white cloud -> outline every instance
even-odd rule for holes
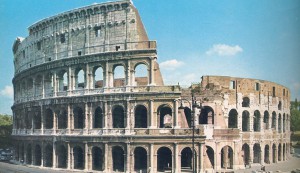
[[[0,95],[3,96],[10,98],[13,98],[13,87],[11,86],[5,86],[4,89],[3,88],[0,92]]]
[[[160,68],[163,69],[173,70],[183,65],[184,63],[180,61],[175,60],[177,59],[171,59],[173,60],[168,60],[161,63],[160,64]]]
[[[214,54],[221,56],[233,56],[240,52],[244,51],[243,50],[239,45],[232,46],[224,44],[215,44],[207,51],[206,52],[207,55],[216,55]]]

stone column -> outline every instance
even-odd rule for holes
[[[154,117],[153,112],[153,100],[151,100],[153,99],[149,100],[149,107],[148,122],[148,127],[151,128],[155,128],[154,118],[153,115]]]
[[[104,158],[104,172],[109,172],[108,159],[110,159],[108,149],[108,144],[106,143],[104,143],[104,150],[105,154],[103,154],[107,157]]]
[[[56,134],[57,126],[57,119],[58,121],[57,114],[59,114],[55,111],[53,111],[53,134]]]
[[[43,105],[41,105],[41,134],[44,134],[44,116]]]
[[[173,164],[172,168],[173,166],[172,171],[173,169],[175,173],[179,173],[180,171],[180,161],[178,155],[179,157],[178,144],[176,143],[174,143],[174,153],[173,160]]]
[[[180,128],[180,126],[178,124],[178,100],[177,99],[173,101],[175,102],[173,103],[174,107],[174,113],[173,118],[174,122],[173,120],[174,128]]]
[[[89,162],[89,154],[88,153],[89,151],[87,142],[84,142],[85,152],[85,161],[84,170],[89,170],[88,164]]]
[[[253,162],[254,157],[253,148],[253,144],[249,144],[249,166],[250,164],[250,167]]]
[[[198,145],[198,160],[197,158],[198,162],[197,172],[201,172],[203,169],[203,160],[205,159],[202,158],[203,154],[203,146],[200,142]]]
[[[127,67],[123,67],[125,68],[125,74],[126,82],[126,86],[128,86],[132,85],[131,76],[131,66],[129,61],[127,61]]]
[[[261,155],[260,160],[260,164],[264,164],[264,147],[261,146],[265,146],[264,143],[261,143],[260,150],[260,157]]]
[[[130,102],[131,101],[127,100],[126,105],[127,106],[126,113],[126,127],[125,125],[126,129],[130,129],[130,123],[131,115],[130,106]]]
[[[42,98],[45,98],[45,77],[46,76],[42,75]]]
[[[66,142],[67,144],[67,151],[68,149],[67,154],[67,169],[71,169],[71,153],[70,142]]]
[[[105,62],[105,64],[103,68],[103,87],[106,88],[110,87],[109,82],[109,73],[108,62]]]
[[[85,75],[85,89],[90,89],[91,88],[90,85],[90,80],[91,82],[90,76],[90,72],[89,65],[87,62],[86,66]]]
[[[42,141],[41,150],[41,167],[44,167],[44,141]]]
[[[55,98],[57,95],[57,93],[58,89],[56,88],[58,88],[57,83],[58,78],[57,80],[57,75],[56,70],[53,75],[53,87],[54,93],[53,94]]]
[[[126,145],[126,158],[123,160],[126,160],[126,169],[125,167],[126,173],[128,173],[130,172],[130,168],[131,162],[130,161],[131,155],[130,148],[130,144],[129,141]]]
[[[57,163],[56,160],[57,162],[56,157],[56,145],[54,141],[53,144],[53,156],[52,157],[53,163],[52,167],[55,168],[57,167]]]
[[[151,83],[148,85],[156,85],[155,82],[155,73],[154,75],[155,72],[154,71],[155,57],[150,57],[150,66],[149,75],[148,75],[150,79],[149,82]]]
[[[70,66],[69,65],[68,72],[68,90],[71,91],[73,90],[72,74],[72,70]]]
[[[67,109],[68,109],[68,113],[67,117],[68,115],[67,119],[68,117],[68,121],[67,124],[68,122],[67,126],[68,134],[72,133],[71,132],[72,126],[72,107],[69,103]]]
[[[149,148],[148,159],[148,168],[149,166],[148,171],[150,171],[150,173],[153,173],[154,169],[153,171],[154,165],[154,159],[153,161],[154,157],[154,147],[153,143],[151,143]]]
[[[103,108],[104,123],[104,129],[107,129],[108,127],[108,112],[109,112],[108,108],[107,101],[105,101],[103,102],[103,106],[104,110]]]
[[[85,103],[85,117],[84,121],[85,119],[84,125],[84,129],[87,130],[89,125],[88,123],[89,115],[89,108],[88,103]]]

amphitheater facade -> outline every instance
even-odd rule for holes
[[[28,27],[29,35],[25,38],[18,37],[13,44],[15,74],[13,80],[14,89],[13,122],[13,136],[15,140],[15,159],[28,165],[57,170],[80,170],[86,172],[190,172],[194,169],[197,172],[230,171],[238,169],[247,169],[250,165],[278,163],[290,157],[290,96],[289,89],[283,86],[269,81],[221,76],[203,76],[200,82],[193,84],[188,88],[183,88],[177,85],[171,86],[164,85],[157,58],[156,41],[149,40],[137,10],[130,1],[118,1],[91,5],[65,12],[42,20]],[[116,76],[117,70],[122,73],[121,77]],[[143,71],[144,76],[139,75],[138,71]]]

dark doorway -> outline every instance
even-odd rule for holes
[[[134,170],[137,172],[141,172],[139,171],[146,172],[147,170],[147,152],[144,148],[140,147],[136,147],[138,148],[135,148],[134,153]]]
[[[166,147],[161,147],[157,152],[157,170],[161,172],[168,171],[172,170],[172,153],[170,149]]]

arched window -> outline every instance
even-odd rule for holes
[[[161,107],[160,105],[157,112],[158,114],[158,122],[159,128],[171,128],[172,126],[172,110],[169,106],[165,105],[161,105]]]
[[[279,101],[278,108],[278,110],[281,110],[282,108],[282,103],[283,102]]]
[[[279,144],[278,147],[278,161],[282,161],[282,159],[281,156],[282,158],[281,153],[281,144]]]
[[[147,152],[144,148],[140,147],[136,147],[138,148],[135,148],[134,153],[134,170],[137,172],[147,172],[147,167],[148,169],[147,162]]]
[[[224,146],[221,151],[221,167],[225,169],[233,169],[233,151],[231,147],[229,146]]]
[[[58,87],[59,89],[57,90],[62,91],[67,91],[68,89],[68,75],[67,71],[63,70],[62,71],[58,73]]]
[[[250,161],[250,149],[249,145],[245,143],[242,147],[242,149],[244,157],[243,156],[244,161],[244,165],[249,165]]]
[[[145,64],[138,64],[135,68],[134,74],[133,74],[134,76],[133,77],[135,80],[133,85],[138,86],[145,86],[149,84],[148,72],[147,67]]]
[[[113,87],[119,87],[124,86],[126,85],[125,74],[125,70],[123,66],[122,65],[118,65],[114,67],[113,74]]]
[[[192,158],[193,154],[191,148],[187,147],[185,148],[181,151],[181,169],[192,170]]]
[[[52,110],[48,108],[47,110],[46,108],[45,115],[45,128],[48,129],[52,129],[53,127],[53,114]]]
[[[272,156],[273,160],[272,158],[274,164],[275,163],[276,163],[277,158],[276,157],[276,146],[274,143],[272,146]]]
[[[36,110],[34,116],[34,129],[41,129],[41,115],[40,110]]]
[[[167,170],[172,172],[172,152],[169,148],[165,147],[162,147],[158,149],[157,154],[157,171],[163,172],[167,171]]]
[[[53,74],[51,73],[49,73],[45,75],[44,78],[45,94],[48,95],[52,95],[53,93],[53,86],[54,88],[53,81]]]
[[[257,142],[255,145],[254,143],[253,150],[253,155],[254,153],[253,158],[253,163],[260,163],[261,155],[261,148],[259,144]]]
[[[44,166],[47,167],[52,167],[53,163],[53,146],[49,144],[45,147],[44,158],[43,156]]]
[[[103,154],[102,150],[98,147],[93,147],[92,152],[92,159],[93,157],[92,168],[94,170],[102,171],[104,170],[103,167],[104,169],[103,164]]]
[[[207,106],[204,106],[201,110],[201,112],[199,118],[199,124],[214,124],[214,111],[211,107]]]
[[[245,110],[244,112],[243,110],[242,117],[242,131],[250,131],[250,116],[249,112]]]
[[[39,75],[36,77],[35,84],[35,97],[41,97],[42,95],[43,86],[42,83],[42,77],[43,76]]]
[[[113,128],[125,128],[125,115],[124,108],[122,106],[118,105],[116,107],[115,105],[112,112],[113,120]]]
[[[94,68],[94,88],[102,88],[104,86],[103,73],[103,68],[101,67],[98,67]]]
[[[94,114],[94,123],[93,128],[103,128],[103,112],[101,108],[99,107],[97,107]]]
[[[214,169],[215,165],[214,167],[214,159],[215,161],[214,156],[214,151],[210,146],[206,146],[206,156],[208,157],[209,163],[210,164],[206,165],[208,169],[209,168]]]
[[[74,129],[83,129],[85,124],[84,125],[85,120],[84,111],[79,107],[75,107],[73,111],[74,115]]]
[[[85,87],[85,74],[83,70],[84,69],[79,68],[75,70],[75,86],[76,88],[74,89],[84,89]]]
[[[261,119],[260,113],[257,109],[254,113],[253,122],[253,129],[255,132],[259,132],[261,130],[260,127],[260,117]]]
[[[264,162],[268,164],[270,163],[269,156],[269,145],[265,145],[264,152]]]
[[[29,144],[28,143],[27,148],[26,155],[27,153],[26,158],[27,159],[26,162],[28,164],[32,164],[32,151],[31,144]]]
[[[67,168],[67,158],[68,156],[66,147],[63,145],[59,145],[57,148],[57,167],[60,168]]]
[[[264,129],[269,129],[269,113],[270,112],[266,111],[264,113],[264,120],[263,118],[264,125]]]
[[[279,112],[278,121],[278,132],[281,133],[282,131],[281,117],[281,114]]]
[[[135,112],[135,126],[133,127],[138,128],[147,128],[147,109],[146,107],[142,105],[138,105],[137,107],[136,105]]]
[[[229,113],[228,124],[228,128],[237,128],[238,124],[238,114],[236,110],[235,109],[231,109]]]
[[[41,160],[42,162],[41,157],[41,153],[42,155],[41,151],[41,147],[38,145],[35,146],[35,152],[34,150],[35,154],[35,161],[34,165],[39,166],[41,165]]]
[[[113,171],[117,171],[117,170],[121,172],[125,171],[124,170],[124,150],[119,146],[114,146],[112,149],[113,167]]]
[[[80,170],[84,169],[85,159],[84,153],[83,149],[79,146],[77,146],[73,148],[73,153],[74,161],[73,165],[74,163],[74,169],[82,169]]]
[[[283,132],[285,132],[286,128],[286,118],[284,113],[283,115]]]
[[[276,131],[276,113],[274,110],[272,113],[272,121],[271,128],[275,129]]]
[[[68,115],[66,110],[64,109],[62,110],[61,110],[58,116],[58,129],[66,129],[67,127],[68,119]]]
[[[250,99],[248,97],[245,97],[243,98],[242,107],[250,107]]]

